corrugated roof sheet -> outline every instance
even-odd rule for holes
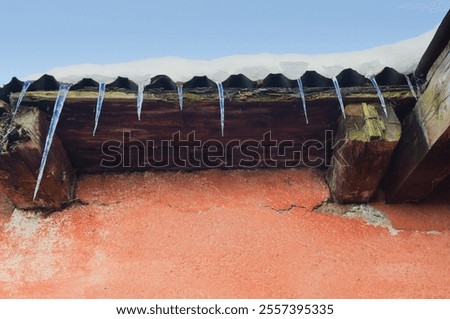
[[[232,75],[223,82],[224,89],[232,88],[237,89],[278,88],[285,88],[292,89],[299,88],[296,79],[290,79],[283,75],[284,74],[270,74],[260,81],[253,81],[242,74]],[[371,82],[365,77],[354,70],[350,69],[345,69],[337,75],[340,87],[357,87],[372,86]],[[379,86],[407,86],[408,83],[404,75],[391,68],[387,67],[375,76],[377,82]],[[325,77],[314,71],[307,71],[301,77],[304,88],[333,88],[333,84],[332,79]],[[169,77],[165,75],[159,75],[152,78],[149,84],[145,86],[144,91],[157,90],[164,90],[173,91],[177,90],[177,84]],[[59,82],[51,75],[44,75],[31,84],[28,91],[51,91],[58,90],[59,86]],[[217,89],[215,82],[205,76],[195,76],[190,80],[182,84],[184,89],[191,89],[206,88]],[[116,80],[106,85],[107,90],[117,90],[138,91],[138,84],[127,78],[118,76]],[[9,101],[9,93],[21,92],[23,82],[15,77],[0,90],[0,99]],[[85,78],[71,86],[71,90],[97,90],[99,83],[91,78]],[[410,73],[409,77],[414,83],[414,77]]]

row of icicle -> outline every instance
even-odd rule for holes
[[[60,115],[68,92],[72,84],[68,83],[62,83],[59,88],[47,136],[42,156],[33,198],[33,202],[36,199],[42,179],[46,163]],[[100,82],[97,102],[96,107],[95,122],[93,132],[94,137],[98,126],[98,124],[106,88],[106,82]],[[217,82],[218,94],[219,98],[221,135],[224,136],[224,128],[225,112],[224,108],[225,100],[222,82]],[[137,102],[137,115],[139,122],[141,118],[142,105],[144,98],[144,91],[145,83],[138,85]],[[368,76],[368,78],[374,86],[380,101],[384,113],[387,118],[387,111],[385,102],[381,91],[373,75]],[[343,117],[346,118],[345,109],[341,92],[337,78],[333,77],[332,79]],[[305,119],[307,124],[309,124],[306,105],[306,100],[303,86],[301,78],[297,79],[300,97],[302,102]],[[15,116],[18,110],[28,88],[33,81],[25,81],[12,114]],[[179,102],[179,108],[183,111],[183,88],[181,84],[177,86]],[[405,75],[408,85],[413,96],[418,99],[408,75]]]

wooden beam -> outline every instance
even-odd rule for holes
[[[268,167],[266,159],[271,156],[277,167],[284,167],[286,158],[293,158],[292,165],[302,156],[301,165],[323,166],[330,151],[323,148],[311,155],[322,160],[304,161],[312,153],[301,147],[308,141],[318,141],[324,145],[326,141],[325,131],[336,132],[340,113],[339,105],[334,89],[306,89],[306,101],[308,112],[309,124],[306,123],[298,91],[294,89],[227,89],[225,93],[225,135],[221,137],[219,106],[217,91],[210,89],[199,89],[185,90],[183,111],[179,111],[177,91],[145,91],[140,122],[136,114],[136,92],[124,91],[106,91],[96,136],[92,136],[98,91],[69,91],[61,116],[57,132],[75,168],[81,172],[120,171],[142,169],[185,169],[208,168],[204,166],[194,166],[181,167],[169,160],[167,165],[161,168],[145,165],[158,159],[151,154],[144,160],[137,152],[144,153],[142,143],[153,142],[155,146],[148,149],[159,154],[169,154],[174,149],[163,145],[161,141],[171,141],[178,131],[183,139],[191,132],[195,132],[195,138],[203,142],[212,140],[217,144],[226,145],[235,141],[261,142],[259,146],[267,146],[269,142],[263,140],[264,134],[270,132],[272,139],[278,142],[291,141],[294,146],[285,158],[274,158],[262,147],[256,149],[260,161],[253,161],[251,167]],[[50,114],[57,92],[46,91],[27,91],[21,107],[37,106],[45,113]],[[394,104],[400,112],[411,109],[414,100],[408,87],[382,88],[385,99]],[[374,89],[369,86],[359,88],[341,88],[345,104],[363,101],[378,103],[378,97]],[[101,148],[111,141],[121,142],[120,157],[133,159],[129,166],[118,164],[107,167],[101,165],[105,155]],[[242,157],[235,156],[227,159],[226,167],[241,168]],[[196,150],[188,150],[192,156],[198,158]],[[13,100],[17,99],[18,93],[12,95]],[[124,140],[124,133],[130,138]]]
[[[388,201],[393,202],[420,201],[432,192],[439,184],[443,180],[450,175],[450,41],[428,71],[425,88],[412,113],[405,119],[403,127],[403,134],[383,184]]]
[[[391,106],[387,105],[388,117],[384,117],[381,107],[373,104],[361,103],[359,104],[351,104],[346,106],[346,119],[341,118],[335,141],[335,147],[333,155],[332,165],[328,170],[327,179],[333,199],[339,203],[364,203],[370,201],[377,189],[389,164],[390,158],[400,138],[401,132],[400,124]]]
[[[49,124],[43,113],[36,108],[23,108],[15,117],[8,127],[7,136],[3,135],[2,151],[0,155],[0,189],[19,209],[31,209],[40,208],[53,210],[62,208],[65,203],[69,202],[73,198],[75,175],[69,159],[58,137],[54,137],[38,195],[35,201],[32,200],[41,159]]]

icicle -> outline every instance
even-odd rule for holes
[[[346,119],[345,110],[343,100],[341,93],[341,92],[338,81],[336,77],[332,77],[333,85],[334,83],[336,93],[340,106],[342,114],[344,119]]]
[[[374,87],[376,90],[378,96],[385,115],[387,118],[387,111],[385,101],[381,91],[377,83],[374,75],[369,75],[368,78],[372,83]]]
[[[221,132],[222,138],[224,135],[224,95],[223,86],[221,82],[216,82],[217,85],[219,97],[220,112],[221,128]]]
[[[21,92],[16,103],[16,105],[12,116],[14,117],[18,110],[27,90],[33,81],[25,81],[23,84]]]
[[[142,83],[138,85],[137,103],[137,115],[139,122],[141,119],[141,114],[143,101],[144,93],[145,83]]]
[[[406,79],[410,90],[412,94],[416,100],[418,99],[415,91],[411,81],[409,77],[407,76],[409,75],[404,74],[404,75]]]
[[[62,83],[59,88],[58,94],[55,103],[53,113],[50,124],[41,160],[37,181],[34,192],[33,201],[35,200],[38,193],[40,184],[42,179],[46,163],[51,146],[55,132],[59,119],[67,94],[72,84]]]
[[[299,90],[300,96],[302,100],[303,108],[306,121],[307,124],[309,124],[307,112],[306,103],[306,101],[303,86],[301,78],[299,78],[297,79]]]
[[[184,110],[183,109],[183,85],[182,83],[177,85],[178,96],[179,104],[180,111]]]
[[[98,124],[102,106],[103,101],[105,92],[106,86],[105,82],[100,82],[99,85],[99,92],[97,101],[95,119],[95,123],[93,131],[93,136],[95,136],[96,131]]]
[[[422,92],[421,90],[421,86],[419,85],[419,81],[417,81],[417,77],[415,82],[416,84],[416,89],[418,97],[420,96]]]

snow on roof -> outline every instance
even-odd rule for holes
[[[294,79],[300,77],[305,71],[313,70],[325,76],[330,77],[334,76],[344,69],[351,68],[364,75],[379,73],[384,67],[389,66],[402,73],[409,73],[413,72],[435,33],[437,28],[436,28],[417,37],[391,44],[354,52],[312,55],[292,54],[271,54],[267,53],[250,55],[236,55],[208,60],[194,60],[171,56],[130,62],[104,65],[98,64],[84,64],[72,65],[50,69],[46,73],[54,76],[58,81],[75,83],[84,78],[92,78],[98,81],[110,82],[119,76],[127,77],[131,80],[141,83],[156,75],[165,74],[175,81],[187,81],[194,76],[205,75],[215,81],[223,81],[233,74],[243,74],[253,80],[263,79],[270,73],[281,73],[290,78]],[[37,79],[45,73],[27,76],[27,80]]]

